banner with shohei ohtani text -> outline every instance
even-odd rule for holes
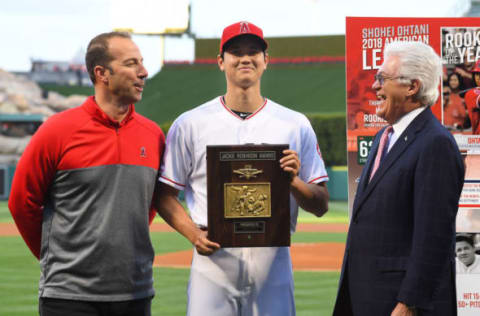
[[[375,134],[388,123],[376,115],[376,106],[380,103],[373,88],[374,78],[383,61],[383,47],[393,41],[421,41],[431,46],[441,56],[443,64],[443,80],[439,90],[441,96],[432,108],[433,113],[454,136],[461,151],[466,165],[465,183],[460,200],[456,224],[457,230],[457,295],[459,316],[480,315],[480,18],[388,18],[346,17],[346,72],[347,132],[349,212],[351,212],[359,178],[367,157]],[[473,248],[469,243],[473,240]]]

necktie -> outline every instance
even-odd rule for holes
[[[379,146],[374,163],[373,167],[371,172],[369,182],[372,179],[375,173],[379,167],[381,161],[383,157],[382,156],[386,155],[387,151],[386,152],[386,147],[388,143],[389,138],[389,134],[393,131],[393,127],[392,126],[388,126],[384,131],[381,137]]]

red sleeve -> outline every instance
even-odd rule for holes
[[[50,186],[56,171],[57,159],[57,154],[59,151],[59,136],[61,131],[55,130],[48,120],[39,129],[32,138],[21,157],[17,165],[12,184],[8,205],[13,218],[21,235],[33,254],[38,258],[40,257],[40,252],[43,212],[44,202]]]
[[[468,110],[471,112],[472,109],[476,107],[477,103],[477,99],[478,99],[480,94],[480,90],[477,88],[469,90],[466,94],[465,93],[464,100]]]

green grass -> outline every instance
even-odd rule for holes
[[[30,316],[37,315],[38,297],[39,264],[30,252],[21,237],[0,237],[0,248],[2,252],[0,263],[0,315],[17,316]],[[298,316],[318,316],[331,315],[338,284],[339,272],[294,272],[296,308]],[[184,315],[186,306],[186,290],[189,273],[189,269],[162,268],[154,268],[154,275],[156,295],[152,304],[152,315],[171,316]],[[153,232],[151,237],[156,254],[191,249],[191,245],[185,238],[177,233]],[[297,232],[292,237],[292,242],[296,243],[333,242],[345,242],[346,233],[323,233]],[[301,210],[299,221],[305,222],[320,221],[335,222],[338,218],[341,222],[345,222],[347,202],[331,202],[330,211],[323,218],[319,219]],[[0,201],[0,222],[12,222],[7,206],[6,201]]]
[[[295,292],[296,309],[298,316],[328,316],[332,313],[339,277],[339,272],[294,272]],[[154,270],[156,294],[152,304],[152,315],[172,316],[185,315],[186,309],[186,292],[189,272],[188,269],[159,268]]]
[[[294,272],[295,292],[296,310],[298,316],[328,316],[332,315],[333,308],[336,296],[340,272],[302,272],[298,271]]]
[[[17,316],[30,316],[37,315],[39,267],[37,261],[31,254],[20,237],[1,237],[0,246],[2,250],[2,260],[0,260],[0,308],[0,315]],[[301,316],[316,315],[330,315],[336,293],[339,275],[337,272],[294,272],[297,315]],[[175,316],[185,314],[186,298],[186,291],[189,269],[159,268],[154,268],[154,275],[156,295],[152,305],[152,315]],[[152,233],[152,240],[157,253],[190,248],[187,242],[180,235],[173,233]],[[338,234],[323,234],[305,233],[297,233],[294,238],[295,242],[339,241],[343,238]]]
[[[270,65],[262,79],[262,94],[267,97],[283,105],[304,113],[345,113],[345,64],[294,64]],[[168,121],[172,121],[182,113],[215,97],[225,93],[226,86],[224,73],[220,71],[216,65],[197,65],[195,66],[167,66],[152,78],[147,81],[142,101],[135,105],[137,111],[160,124]],[[79,94],[89,95],[93,94],[93,89],[89,87],[42,85],[44,89],[58,92],[64,95]]]
[[[152,304],[152,316],[174,316],[185,315],[187,298],[187,286],[189,275],[189,269],[163,268],[154,268],[154,283],[156,294]]]
[[[178,251],[192,249],[192,246],[188,240],[178,233],[160,232],[151,233],[151,238],[156,254],[161,254]],[[346,233],[343,232],[339,233],[313,232],[295,232],[292,236],[292,243],[309,243],[332,242],[337,242],[344,243],[346,240]]]
[[[295,232],[291,238],[291,243],[309,243],[332,242],[337,242],[342,243],[346,242],[346,233],[334,233],[314,232]]]
[[[155,232],[151,234],[151,238],[154,249],[156,254],[161,254],[165,253],[178,251],[192,249],[192,246],[188,240],[179,233],[161,232]]]
[[[13,220],[9,211],[7,201],[0,201],[0,223],[5,222],[13,222]]]
[[[301,209],[299,211],[298,223],[348,223],[348,203],[344,201],[329,201],[329,210],[325,215],[321,217],[317,217],[314,215]],[[5,222],[13,222],[13,220],[7,206],[7,201],[0,201],[0,223]],[[154,222],[163,222],[160,216],[156,216]],[[185,204],[183,203],[183,204],[185,208]]]
[[[346,224],[349,222],[348,213],[348,202],[344,201],[329,201],[329,208],[328,212],[321,217],[318,217],[302,209],[299,208],[298,223],[341,223]],[[159,223],[164,222],[160,216],[156,216],[153,223]],[[185,209],[186,207],[185,202],[181,202]],[[2,215],[0,214],[0,220]],[[0,211],[1,213],[1,206]]]
[[[314,215],[301,209],[299,210],[298,223],[348,223],[349,219],[348,218],[348,202],[344,201],[329,201],[329,209],[326,214],[321,217],[317,217]]]
[[[0,263],[0,301],[0,315],[36,315],[38,300],[38,282],[40,274],[39,266],[38,262],[30,252],[20,237],[0,237],[0,246],[2,253]]]

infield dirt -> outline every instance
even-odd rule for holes
[[[344,251],[345,243],[329,242],[323,243],[292,243],[291,250],[292,262],[294,270],[299,271],[339,271],[341,267]],[[192,250],[184,250],[155,256],[154,266],[159,267],[166,267],[189,268],[192,257]],[[348,224],[299,223],[297,226],[297,231],[304,232],[346,232],[348,228]],[[0,223],[0,236],[18,236],[19,234],[14,223]],[[175,232],[172,228],[164,223],[153,223],[151,226],[151,232]]]

